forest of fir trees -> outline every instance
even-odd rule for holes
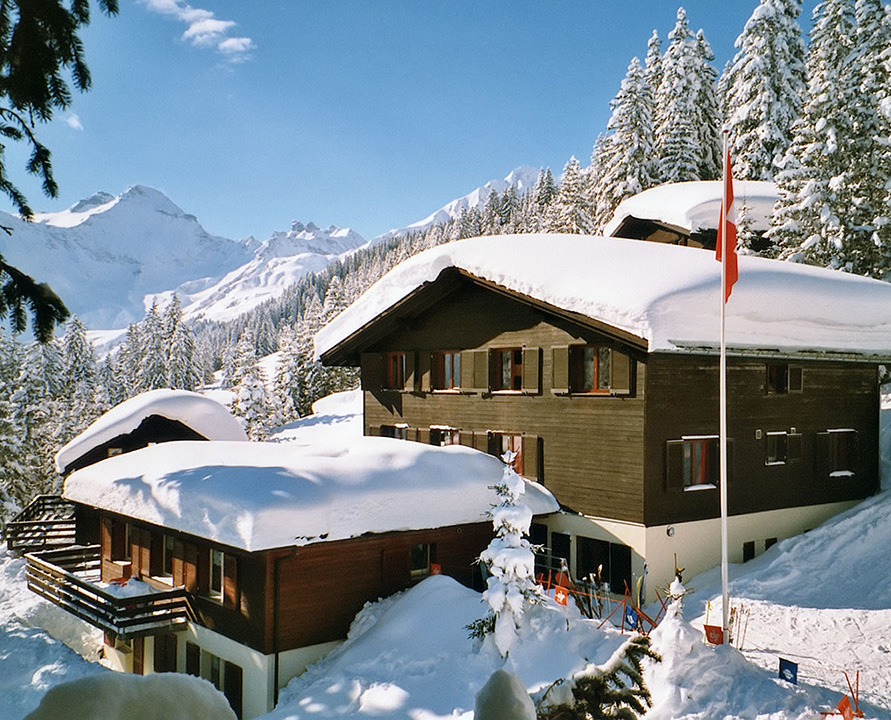
[[[799,26],[800,0],[761,0],[737,40],[735,55],[718,76],[711,48],[702,31],[692,32],[682,7],[664,43],[655,30],[647,42],[643,61],[633,57],[611,105],[606,131],[595,140],[588,167],[571,157],[557,183],[549,169],[542,170],[533,188],[522,195],[513,188],[491,193],[482,208],[466,207],[452,221],[374,243],[295,283],[280,296],[229,322],[184,323],[178,299],[163,309],[153,305],[142,322],[130,326],[122,346],[99,362],[77,318],[70,322],[63,337],[47,345],[22,345],[0,333],[0,469],[10,481],[3,485],[0,513],[5,518],[39,492],[57,492],[61,482],[51,462],[56,451],[108,408],[143,391],[162,387],[192,389],[211,382],[215,371],[232,394],[232,410],[244,420],[250,439],[262,440],[271,429],[308,414],[315,399],[357,385],[357,370],[322,367],[313,354],[314,333],[394,266],[424,249],[467,237],[519,233],[598,233],[623,199],[661,183],[717,179],[721,172],[721,130],[727,129],[735,179],[775,181],[779,193],[764,255],[888,279],[891,261],[891,8],[880,0],[825,0],[816,6],[807,44]],[[264,381],[257,360],[277,352]],[[742,251],[748,253],[746,232],[741,232]]]

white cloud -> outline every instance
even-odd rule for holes
[[[140,0],[150,11],[170,17],[188,26],[181,36],[183,40],[198,48],[214,48],[232,62],[243,62],[249,58],[249,52],[256,47],[251,39],[246,37],[227,37],[227,33],[237,25],[234,21],[217,19],[212,11],[200,8],[194,8],[182,0]]]
[[[75,130],[81,131],[85,130],[83,126],[78,115],[74,113],[70,113],[65,119],[66,124],[70,127]]]

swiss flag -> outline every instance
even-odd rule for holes
[[[724,166],[724,195],[727,205],[725,213],[724,199],[722,199],[720,219],[717,232],[716,259],[721,263],[726,255],[725,268],[724,302],[726,303],[731,293],[733,284],[738,280],[738,264],[736,252],[737,238],[736,217],[730,161],[729,148],[725,151]],[[726,235],[724,231],[726,226]]]
[[[568,591],[565,587],[558,586],[555,591],[555,599],[558,604],[563,605],[567,605],[568,595]]]

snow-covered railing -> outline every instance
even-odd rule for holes
[[[124,639],[164,632],[193,618],[187,592],[182,588],[165,591],[154,591],[131,595],[113,592],[98,586],[101,563],[99,544],[26,554],[26,575],[29,589],[92,625]]]
[[[8,549],[12,552],[25,552],[45,549],[49,547],[61,547],[74,544],[76,531],[75,506],[58,495],[39,495],[6,526],[4,534]]]

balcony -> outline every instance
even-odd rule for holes
[[[73,546],[66,548],[26,554],[26,576],[29,589],[88,623],[122,639],[127,639],[180,629],[190,620],[194,618],[186,591],[182,588],[157,592],[146,585],[146,591],[128,595],[125,587],[116,587],[113,583],[107,588],[100,586],[100,545],[86,546]]]
[[[9,551],[20,553],[72,545],[75,541],[76,522],[74,505],[59,496],[51,495],[39,495],[5,527],[5,537]]]

